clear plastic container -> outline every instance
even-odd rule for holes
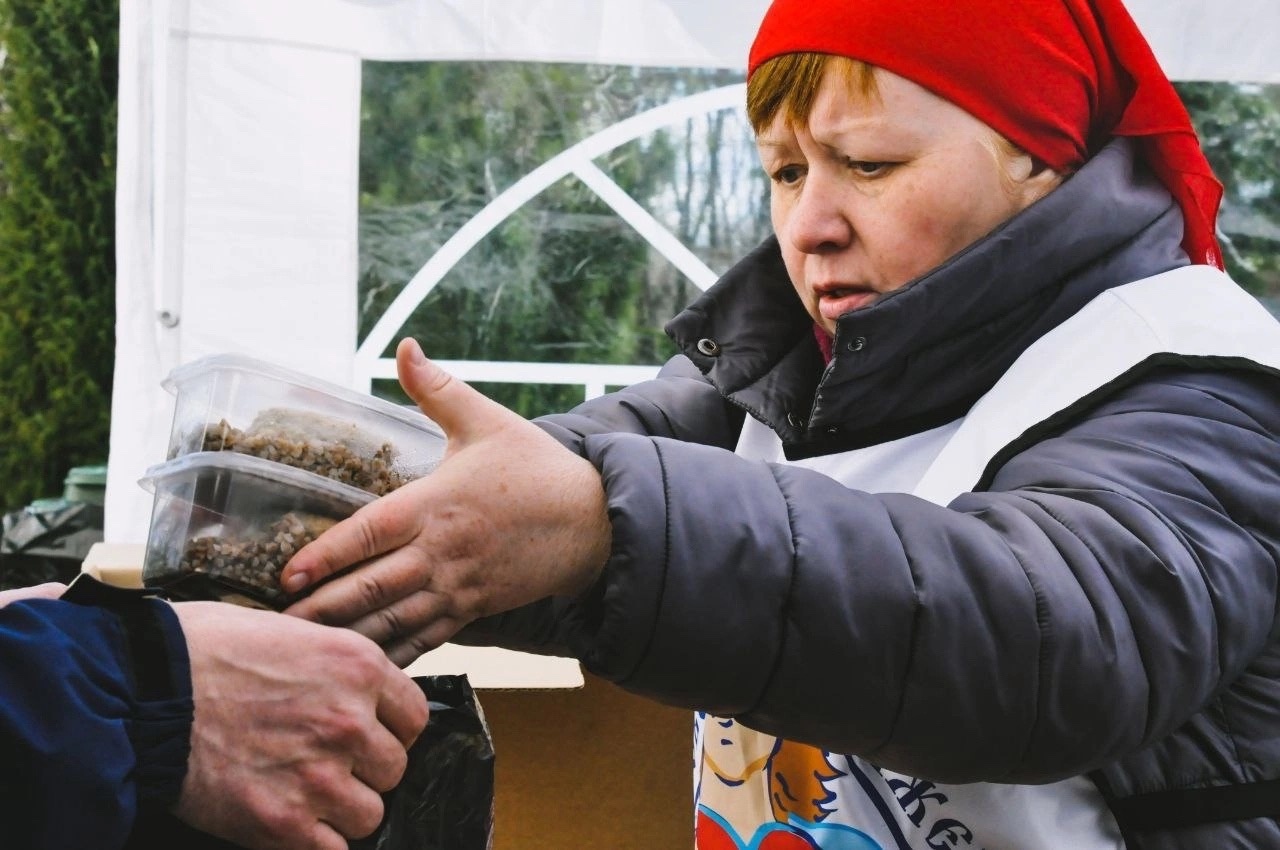
[[[230,451],[253,455],[303,469],[381,495],[431,471],[443,455],[447,441],[441,429],[419,411],[249,357],[219,353],[176,368],[161,384],[175,396],[175,409],[167,457],[171,459],[202,451]]]
[[[283,567],[298,549],[375,498],[368,492],[310,472],[237,452],[193,452],[151,467],[139,483],[155,495],[142,574],[144,586],[164,588],[170,598],[184,600],[221,600],[262,608],[281,610],[297,598],[284,593],[278,582]]]

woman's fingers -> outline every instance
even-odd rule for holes
[[[447,595],[427,589],[420,589],[359,617],[346,626],[384,647],[417,632],[430,623],[450,615],[456,602]]]
[[[414,481],[391,493],[366,505],[350,517],[334,525],[294,555],[281,573],[281,585],[286,593],[294,594],[352,565],[369,561],[384,553],[404,547],[420,533],[422,516],[416,507],[413,495]],[[375,585],[370,591],[380,591]]]
[[[434,621],[420,630],[383,647],[388,658],[400,668],[407,667],[425,653],[440,646],[453,637],[465,623],[446,617]]]
[[[287,568],[316,581],[351,564],[360,564],[359,568],[322,585],[311,594],[287,608],[286,613],[329,625],[349,626],[421,590],[429,578],[425,561],[409,543],[413,538],[404,539],[378,550],[383,554],[373,558],[363,557],[360,540],[366,532],[360,526],[344,530],[339,523],[295,555]],[[388,619],[387,630],[397,627],[393,616]],[[377,525],[376,516],[365,521]],[[376,502],[366,507],[375,508],[380,504]]]

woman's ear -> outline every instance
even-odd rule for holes
[[[1007,172],[1016,189],[1023,209],[1049,193],[1062,182],[1062,175],[1025,153],[1020,153],[1006,162]]]
[[[1005,171],[1014,184],[1021,184],[1031,176],[1035,168],[1035,162],[1029,154],[1019,152],[1018,154],[1008,157],[1005,163]]]

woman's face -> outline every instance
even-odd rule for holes
[[[1030,173],[1031,161],[1011,163],[1012,172],[996,158],[993,130],[970,114],[907,79],[881,69],[874,70],[879,93],[863,96],[840,74],[829,70],[823,79],[805,127],[790,127],[782,111],[757,139],[762,164],[771,179],[771,216],[791,281],[811,317],[832,335],[838,317],[906,284],[987,233],[1048,190],[1031,191],[1037,180],[1011,181],[1010,174],[1023,167],[1022,179]]]

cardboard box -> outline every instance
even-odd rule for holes
[[[692,713],[661,705],[629,693],[603,680],[588,675],[583,688],[570,690],[478,691],[478,698],[488,720],[494,742],[496,767],[494,850],[686,850],[693,846],[692,777]]]
[[[405,670],[412,675],[465,672],[471,681],[490,727],[495,749],[495,822],[493,850],[562,850],[584,848],[607,850],[682,850],[692,847],[692,715],[687,711],[660,705],[582,672],[577,662],[503,650],[447,645],[417,660]],[[141,586],[142,545],[98,543],[90,550],[81,569],[105,582],[126,586]]]

